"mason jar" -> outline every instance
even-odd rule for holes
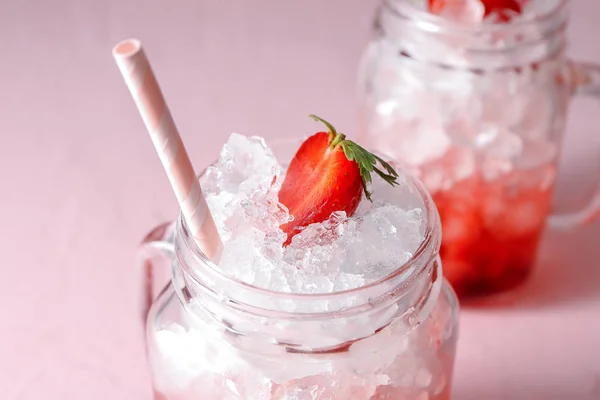
[[[161,226],[148,235],[140,248],[139,257],[144,286],[144,309],[148,357],[156,399],[167,400],[326,400],[449,400],[458,330],[458,305],[456,296],[443,277],[439,255],[441,236],[439,217],[431,198],[420,182],[410,176],[401,174],[407,194],[407,203],[423,211],[425,233],[423,241],[410,259],[380,280],[357,288],[333,293],[307,294],[279,292],[253,286],[226,275],[203,254],[190,236],[183,220]],[[170,279],[164,288],[156,282],[165,271],[170,271]],[[160,293],[156,298],[152,293],[154,286]]]
[[[443,237],[441,252],[445,275],[460,297],[483,295],[509,290],[522,282],[529,276],[535,261],[540,237],[551,211],[551,202],[557,174],[557,160],[560,153],[568,107],[573,94],[598,96],[600,70],[594,66],[571,63],[566,56],[567,42],[568,0],[532,0],[527,3],[527,13],[509,23],[468,23],[445,19],[426,11],[427,0],[383,0],[377,13],[372,39],[365,50],[359,73],[361,108],[360,128],[361,140],[373,148],[384,152],[408,167],[423,181],[433,197],[442,221]],[[555,226],[565,228],[592,221],[600,212],[600,189],[585,208],[574,213],[554,216],[548,220]]]

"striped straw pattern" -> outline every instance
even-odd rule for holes
[[[148,60],[138,40],[130,39],[117,44],[113,50],[113,55],[153,142],[176,196],[187,224],[199,247],[211,260],[216,261],[222,249],[222,243],[212,216],[209,210],[191,162]]]

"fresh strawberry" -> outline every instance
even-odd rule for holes
[[[364,192],[366,198],[371,200],[371,195],[366,186],[372,181],[371,173],[375,172],[391,185],[396,185],[398,175],[392,166],[377,156],[369,152],[337,131],[330,123],[314,115],[309,116],[326,125],[329,132],[319,132],[306,139],[300,147],[291,162],[279,193],[279,201],[288,208],[293,220],[280,227],[288,236],[284,245],[288,245],[294,235],[310,224],[325,221],[336,211],[345,211],[348,216],[354,215]],[[385,172],[377,167],[377,163],[381,164]]]
[[[494,13],[496,13],[499,22],[509,22],[511,19],[513,14],[522,14],[522,4],[527,0],[481,0],[485,10],[484,13],[484,19]],[[440,15],[449,4],[458,2],[456,0],[428,0],[429,10],[432,13]]]

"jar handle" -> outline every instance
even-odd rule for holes
[[[569,213],[561,214],[554,214],[550,216],[548,222],[551,227],[559,229],[568,229],[588,224],[596,220],[600,215],[600,179],[599,179],[589,201],[580,209]],[[570,81],[573,88],[573,95],[578,96],[590,96],[600,101],[600,66],[591,64],[571,62],[569,65],[570,69]],[[600,176],[600,171],[597,172]]]
[[[173,236],[175,226],[175,222],[167,222],[158,226],[145,236],[140,245],[137,253],[136,262],[136,269],[139,274],[140,292],[140,310],[143,324],[145,325],[148,314],[154,300],[163,292],[167,289],[171,279],[171,264],[174,254]]]

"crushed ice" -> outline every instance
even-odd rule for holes
[[[287,209],[278,202],[278,192],[286,172],[263,140],[257,137],[248,137],[233,133],[224,146],[216,163],[208,168],[200,181],[224,243],[224,250],[219,265],[227,274],[252,285],[279,291],[299,293],[329,293],[355,288],[382,278],[408,261],[423,239],[425,231],[422,210],[417,206],[405,207],[410,201],[406,197],[414,196],[401,185],[393,188],[376,176],[373,183],[374,203],[363,199],[357,212],[350,218],[343,212],[334,212],[327,221],[309,226],[295,236],[288,248],[281,247],[287,236],[278,228],[290,219]]]

